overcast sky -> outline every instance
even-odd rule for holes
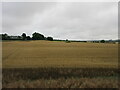
[[[24,32],[28,35],[30,35],[31,36],[33,32],[38,32],[46,36],[51,36],[56,39],[62,39],[81,40],[86,40],[105,39],[117,39],[118,37],[118,3],[116,2],[6,2],[2,3],[2,22],[3,28],[2,26],[3,33],[7,33],[10,35],[20,35]]]

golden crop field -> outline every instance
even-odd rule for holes
[[[2,84],[3,88],[118,88],[118,87],[120,83],[118,83],[118,78],[119,74],[117,66],[118,66],[118,44],[102,43],[93,43],[73,42],[69,43],[58,41],[7,41],[3,41],[2,44],[2,67],[3,65],[2,74]]]
[[[68,43],[64,42],[52,41],[54,42],[48,41],[9,41],[7,42],[3,42],[2,45],[2,62],[3,68],[21,68],[40,67],[83,67],[81,68],[86,67],[92,68],[95,67],[114,68],[116,68],[118,65],[118,44],[102,43],[92,43],[74,42]]]

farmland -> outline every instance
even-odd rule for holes
[[[18,41],[14,42],[3,42],[3,57],[2,55],[3,61],[3,68],[17,68],[42,67],[90,67],[105,67],[109,68],[113,67],[113,68],[117,67],[118,63],[117,64],[118,58],[118,45],[116,44],[108,44],[90,43],[72,43],[58,42],[40,41],[29,41],[23,42]]]
[[[118,71],[117,66],[118,68],[118,44],[102,43],[89,43],[71,42],[71,43],[52,41],[54,42],[48,41],[5,41],[7,42],[2,42],[2,57],[3,77],[3,87],[19,87],[23,88],[36,87],[66,87],[70,88],[75,87],[82,88],[91,87],[95,88],[100,87],[117,87],[118,83],[117,81]],[[63,84],[64,81],[64,86]]]

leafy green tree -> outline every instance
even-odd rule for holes
[[[45,39],[44,35],[43,35],[39,33],[36,33],[36,32],[32,34],[32,39],[35,40],[45,40]]]
[[[26,37],[27,40],[31,40],[31,37],[29,36]]]
[[[102,40],[99,42],[104,43],[105,43],[105,40]]]
[[[66,43],[70,43],[71,42],[67,39],[66,38]]]
[[[53,38],[51,37],[47,37],[47,40],[52,41],[53,41]]]
[[[26,40],[26,34],[24,32],[22,35],[23,40]]]
[[[18,36],[18,40],[21,40],[23,38],[20,36]]]
[[[4,33],[6,34],[2,34],[2,40],[9,40],[9,38],[8,34]]]

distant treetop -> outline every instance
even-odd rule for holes
[[[22,33],[22,35],[20,36],[9,36],[9,35],[5,33],[6,34],[1,34],[1,39],[4,40],[48,40],[53,41],[53,38],[51,37],[47,37],[47,38],[43,35],[39,33],[35,32],[32,34],[32,39],[31,37],[26,35],[26,33]]]

